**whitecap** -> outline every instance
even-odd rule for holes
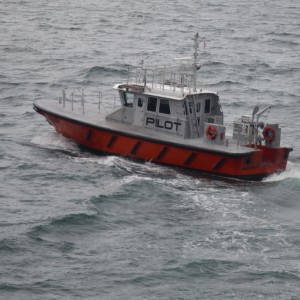
[[[300,179],[300,166],[298,163],[288,162],[287,167],[287,169],[283,172],[278,174],[274,174],[270,176],[265,179],[265,182],[270,182],[281,181],[287,179],[293,178]]]
[[[78,152],[79,150],[78,145],[74,142],[55,132],[46,132],[48,133],[43,133],[40,135],[34,136],[31,141],[31,143],[35,144],[43,148],[54,150],[60,150],[74,152]]]

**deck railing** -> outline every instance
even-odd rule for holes
[[[101,114],[101,108],[108,109],[115,109],[121,105],[117,105],[115,95],[112,103],[112,99],[107,99],[103,98],[103,95],[101,91],[94,91],[86,93],[83,88],[77,87],[72,87],[70,88],[66,88],[62,89],[62,95],[59,99],[59,103],[61,103],[64,108],[70,108],[72,111],[77,110],[79,105],[81,110],[82,114],[85,114],[85,110],[86,104],[91,105],[95,105],[92,107],[97,107],[98,113]]]

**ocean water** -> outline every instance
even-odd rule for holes
[[[0,299],[258,299],[300,299],[300,83],[300,2],[296,0],[251,1],[241,0],[218,0],[214,1],[178,0],[162,1],[82,0],[66,1],[0,0],[0,273]],[[197,32],[206,38],[206,48],[201,48],[200,55],[201,69],[199,81],[203,87],[219,92],[225,116],[225,123],[232,129],[232,121],[241,114],[251,114],[253,107],[273,105],[268,120],[278,122],[282,125],[282,144],[294,147],[287,170],[282,174],[272,176],[262,182],[244,182],[194,175],[180,170],[148,163],[139,163],[115,156],[96,156],[56,133],[44,119],[32,110],[33,100],[58,97],[62,87],[75,86],[101,90],[106,101],[113,101],[112,85],[127,77],[125,71],[128,64],[136,65],[142,60],[150,64],[170,63],[174,57],[189,55],[192,50],[192,37]]]

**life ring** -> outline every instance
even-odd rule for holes
[[[274,141],[276,136],[275,130],[271,127],[268,126],[264,128],[263,133],[264,138],[266,142],[270,143]]]
[[[217,134],[217,132],[216,127],[213,126],[211,125],[207,127],[206,131],[206,135],[208,139],[213,140],[216,138]]]

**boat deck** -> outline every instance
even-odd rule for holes
[[[224,138],[229,141],[224,145],[215,144],[202,138],[184,139],[180,136],[172,135],[161,132],[153,132],[153,131],[143,127],[138,127],[130,124],[113,121],[105,119],[105,116],[115,109],[100,108],[98,111],[95,105],[90,106],[85,104],[84,109],[84,113],[82,108],[77,108],[72,111],[70,103],[65,103],[65,107],[57,101],[49,100],[39,100],[34,102],[35,107],[41,110],[57,116],[87,125],[92,127],[99,128],[111,131],[115,131],[122,134],[132,136],[137,138],[146,139],[159,142],[171,144],[175,144],[181,147],[194,149],[205,150],[212,152],[220,152],[227,153],[231,155],[243,155],[249,153],[249,154],[261,150],[252,148],[240,146],[237,141],[228,136]]]

